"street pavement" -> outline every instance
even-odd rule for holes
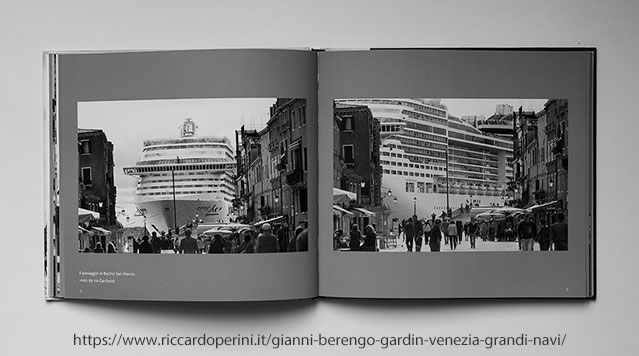
[[[451,250],[450,245],[445,245],[442,239],[441,252],[467,252],[490,251],[519,251],[518,242],[516,241],[512,242],[498,241],[482,241],[479,237],[476,241],[476,249],[470,249],[470,241],[462,241],[455,250]],[[401,238],[397,238],[397,247],[392,247],[385,249],[380,249],[380,252],[407,252],[404,242]],[[422,243],[422,247],[420,252],[430,252],[429,246]],[[539,244],[535,242],[534,250],[539,252]]]

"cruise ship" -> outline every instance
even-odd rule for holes
[[[187,118],[181,128],[180,137],[145,140],[140,159],[135,166],[123,168],[125,174],[135,177],[138,181],[137,185],[135,203],[139,211],[145,217],[145,224],[149,232],[160,232],[182,227],[195,220],[202,223],[220,223],[229,222],[229,214],[235,194],[233,175],[236,165],[230,140],[226,137],[196,136],[197,126],[193,120]]]
[[[511,138],[483,132],[465,120],[449,115],[447,107],[438,100],[428,99],[338,99],[338,103],[345,105],[367,106],[380,124],[380,162],[382,170],[382,197],[387,198],[389,189],[392,196],[391,201],[384,200],[384,205],[391,209],[390,217],[401,220],[416,214],[420,217],[428,217],[433,213],[439,215],[449,207],[453,210],[467,204],[480,206],[503,205],[506,191],[506,183],[513,174],[512,168],[508,163],[513,158],[513,143]]]

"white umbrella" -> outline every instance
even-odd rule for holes
[[[333,188],[333,202],[336,203],[340,203],[349,202],[352,200],[357,200],[357,194],[353,192],[348,191],[336,188]]]
[[[476,215],[475,218],[479,219],[480,220],[491,220],[489,219],[498,220],[503,220],[505,219],[507,214],[505,212],[501,212],[496,210],[490,210],[492,211],[487,211]]]
[[[101,215],[97,212],[81,208],[78,208],[78,219],[79,223],[82,223],[94,220],[99,220]]]

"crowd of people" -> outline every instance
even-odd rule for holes
[[[436,252],[441,250],[442,243],[449,246],[450,250],[454,250],[464,241],[468,241],[471,249],[476,249],[476,241],[478,237],[483,241],[518,241],[520,251],[533,251],[535,243],[539,244],[540,250],[545,251],[551,250],[562,251],[567,250],[568,246],[567,226],[564,213],[557,213],[557,222],[549,226],[544,218],[539,221],[539,227],[534,223],[532,214],[526,214],[523,220],[517,224],[516,231],[512,227],[514,222],[497,222],[493,220],[485,221],[479,221],[473,218],[465,222],[447,217],[437,218],[433,215],[428,219],[420,219],[416,216],[403,220],[398,227],[400,235],[403,239],[408,252],[414,251],[418,252],[422,250],[422,245],[428,245],[431,251]]]
[[[166,233],[162,231],[159,235],[155,232],[137,239],[132,236],[128,236],[129,243],[133,248],[129,251],[135,254],[230,254],[253,253],[300,252],[308,251],[308,227],[298,226],[290,238],[288,238],[285,229],[279,228],[275,232],[270,223],[265,223],[257,228],[245,229],[231,233],[224,232],[209,234],[204,234],[194,237],[193,232],[189,227],[185,229],[182,236],[175,234],[170,230]],[[106,251],[98,241],[93,249],[86,248],[83,252],[104,253],[118,253],[117,249],[113,242],[109,242]]]
[[[532,214],[528,214],[523,221],[518,224],[517,233],[519,244],[519,249],[523,251],[533,251],[535,242],[537,242],[541,251],[547,251],[551,250],[560,251],[564,251],[568,250],[568,227],[565,221],[565,214],[561,212],[557,214],[557,221],[550,226],[545,219],[541,219],[538,226],[534,223]]]
[[[542,251],[554,250],[558,251],[567,250],[567,226],[564,213],[557,213],[557,222],[551,225],[547,224],[546,220],[541,219],[538,226],[534,223],[532,214],[526,214],[520,223],[515,224],[512,218],[507,221],[479,220],[474,217],[466,221],[452,219],[444,212],[438,219],[434,214],[428,219],[420,219],[415,215],[407,219],[402,220],[397,226],[398,232],[397,236],[403,240],[407,252],[419,252],[427,248],[433,252],[441,251],[443,245],[454,251],[461,243],[468,242],[470,249],[477,249],[477,239],[492,242],[517,242],[521,251],[533,251],[536,242]],[[377,251],[377,235],[372,225],[367,225],[362,233],[357,224],[353,224],[347,236],[340,229],[334,232],[334,249],[356,251]]]

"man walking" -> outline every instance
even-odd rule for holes
[[[541,218],[540,223],[541,226],[536,236],[536,241],[539,243],[541,252],[542,251],[548,251],[550,247],[550,229],[548,225],[546,224],[546,220]]]
[[[261,228],[263,232],[258,236],[255,248],[255,253],[270,253],[279,251],[279,244],[276,236],[271,233],[271,225],[268,223],[264,223]]]
[[[554,251],[568,251],[568,243],[567,239],[568,235],[568,227],[566,222],[565,224],[565,217],[564,213],[558,213],[557,216],[558,221],[550,226],[550,239],[554,246]]]
[[[454,220],[451,220],[449,224],[448,225],[448,238],[450,245],[451,250],[452,250],[456,249],[457,243],[457,228],[456,224]]]
[[[413,243],[415,235],[415,226],[414,226],[412,218],[409,218],[404,228],[405,235],[406,239],[406,244],[407,250],[408,252],[412,252],[413,248]]]
[[[475,218],[472,218],[469,224],[467,229],[470,236],[470,245],[471,249],[475,249],[476,247],[476,240],[478,228],[476,221],[475,223]]]
[[[442,234],[441,227],[441,221],[440,219],[436,219],[433,226],[430,231],[429,242],[429,246],[431,250],[431,252],[439,252],[441,247],[441,238]]]
[[[423,236],[422,238],[423,232],[423,225],[422,221],[418,219],[416,215],[413,218],[415,222],[414,227],[415,232],[414,241],[415,251],[420,253],[422,244]]]
[[[532,214],[527,214],[525,220],[519,224],[517,232],[520,243],[521,250],[526,251],[533,251],[534,242],[534,238],[537,232],[535,224],[532,221]]]
[[[184,233],[185,237],[181,240],[180,244],[179,253],[184,254],[196,254],[200,253],[197,240],[192,237],[191,234],[192,233],[190,229],[186,229]]]

